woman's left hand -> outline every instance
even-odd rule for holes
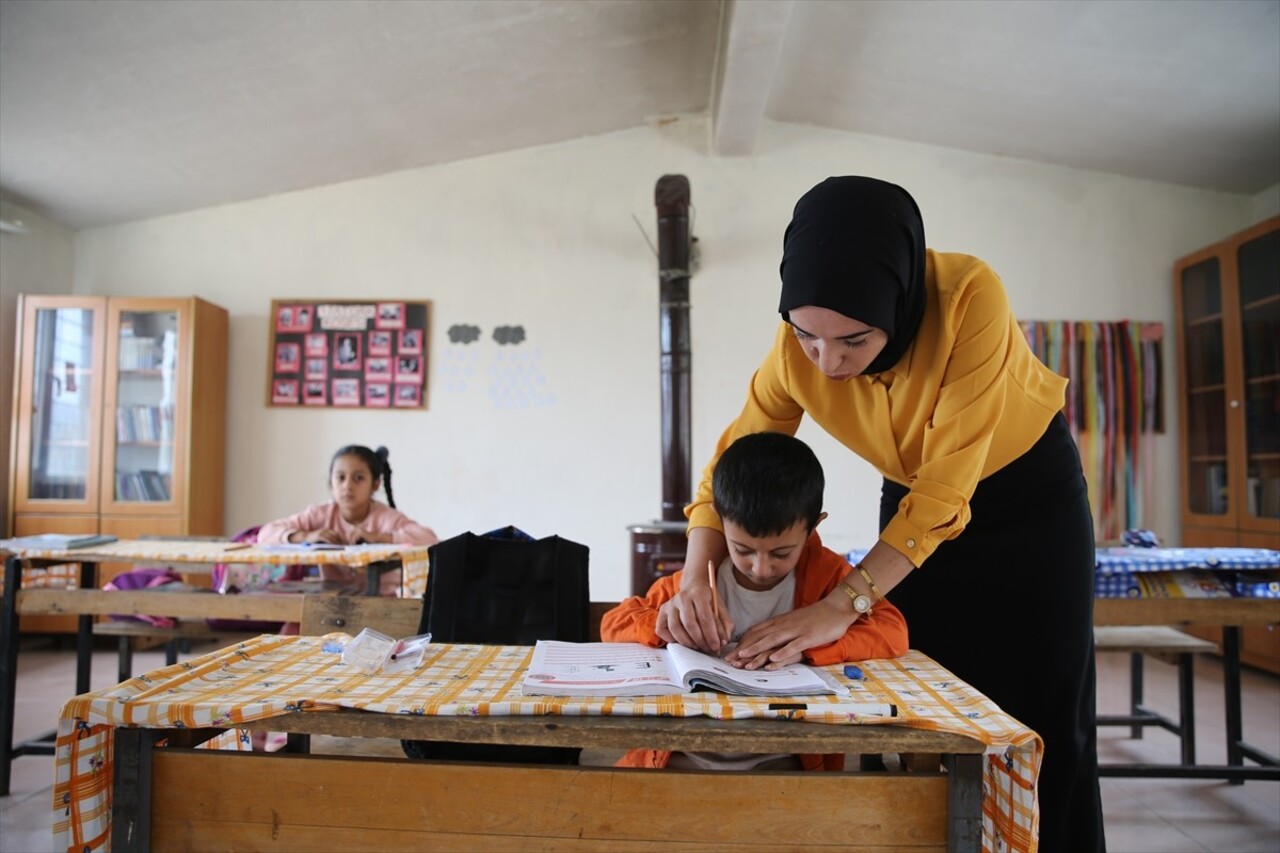
[[[390,544],[394,542],[394,538],[392,534],[388,533],[382,533],[370,532],[363,529],[357,532],[356,541],[361,544]]]
[[[778,616],[753,626],[744,633],[735,650],[724,659],[737,668],[772,670],[801,660],[804,650],[828,644],[842,637],[855,618],[848,606],[841,607],[843,595],[838,599],[829,596],[816,603]]]

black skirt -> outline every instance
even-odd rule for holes
[[[1046,753],[1039,778],[1042,852],[1105,850],[1096,758],[1096,677],[1093,642],[1094,532],[1079,455],[1064,417],[1059,413],[1036,444],[1018,459],[979,482],[971,501],[971,520],[959,536],[944,543],[887,596],[906,616],[912,648],[925,652],[1043,737]],[[881,530],[891,521],[908,489],[885,479],[880,508]]]

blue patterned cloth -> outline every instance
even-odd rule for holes
[[[1135,575],[1127,572],[1123,573],[1100,573],[1095,575],[1095,598],[1131,598],[1140,597],[1142,593],[1141,587]]]
[[[1280,551],[1248,548],[1187,548],[1105,547],[1096,549],[1095,598],[1118,598],[1141,597],[1146,594],[1137,574],[1189,570],[1210,570],[1220,573],[1223,583],[1234,597],[1265,598],[1280,598],[1280,557]],[[845,556],[854,565],[866,556],[868,549],[852,549]]]
[[[1262,598],[1280,598],[1280,573],[1269,573],[1264,576],[1238,576],[1233,587],[1234,594],[1239,597]]]
[[[1247,570],[1280,568],[1280,551],[1249,548],[1142,548],[1109,547],[1097,549],[1097,573],[1165,571],[1191,569],[1222,569]]]

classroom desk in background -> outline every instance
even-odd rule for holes
[[[234,547],[228,542],[168,540],[124,540],[82,549],[58,550],[26,548],[6,543],[3,606],[0,610],[0,797],[9,795],[13,759],[25,755],[53,753],[49,734],[17,745],[13,743],[20,615],[26,613],[78,614],[76,694],[88,692],[92,657],[92,623],[95,615],[116,614],[274,621],[301,621],[302,594],[272,593],[222,596],[211,592],[107,591],[95,589],[96,567],[99,563],[173,565],[192,573],[207,571],[215,563],[344,565],[366,570],[366,591],[376,595],[381,575],[412,560],[426,560],[427,546],[392,545],[358,546],[341,550],[283,551],[260,547]],[[24,569],[79,563],[79,588],[60,588],[20,589]]]
[[[1280,599],[1275,578],[1280,566],[1280,551],[1255,548],[1173,548],[1103,547],[1097,548],[1094,624],[1100,626],[1132,625],[1221,626],[1227,763],[1223,765],[1167,765],[1109,764],[1100,766],[1101,775],[1126,777],[1221,778],[1238,785],[1247,779],[1280,780],[1280,759],[1246,743],[1243,730],[1240,657],[1242,627],[1280,625]],[[1258,766],[1246,766],[1246,757]]]
[[[824,715],[824,722],[785,719],[764,700],[710,693],[634,698],[522,697],[518,687],[533,651],[528,647],[435,644],[417,673],[366,676],[340,662],[344,633],[317,637],[261,637],[71,700],[59,722],[54,838],[57,849],[96,850],[108,842],[115,851],[179,848],[407,849],[638,848],[679,846],[710,850],[733,846],[863,849],[978,850],[984,845],[1025,851],[1038,823],[1035,785],[1042,749],[1038,737],[931,660],[915,651],[898,660],[867,662],[855,695],[896,704],[901,716],[871,720]],[[930,753],[930,768],[915,772],[785,773],[717,773],[452,763],[394,758],[245,753],[237,728],[348,736],[538,745],[742,751],[869,753]],[[207,738],[217,749],[189,748]]]
[[[1256,748],[1244,740],[1241,690],[1240,633],[1243,626],[1280,624],[1280,599],[1248,598],[1097,598],[1095,602],[1094,623],[1101,626],[1122,625],[1204,625],[1221,626],[1223,630],[1222,656],[1227,765],[1102,765],[1099,772],[1104,776],[1142,776],[1172,778],[1218,778],[1240,783],[1248,779],[1280,780],[1280,759]],[[1244,764],[1246,758],[1258,766]]]

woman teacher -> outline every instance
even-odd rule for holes
[[[657,632],[666,640],[717,651],[733,627],[713,618],[707,564],[721,562],[729,550],[711,500],[711,477],[720,452],[743,434],[768,430],[793,434],[805,414],[883,474],[879,539],[843,585],[821,601],[751,627],[727,659],[746,668],[775,666],[840,636],[867,606],[886,595],[906,616],[912,644],[978,689],[1044,738],[1045,756],[1039,776],[1042,851],[1105,850],[1097,773],[1092,608],[1095,553],[1092,521],[1080,459],[1062,412],[1067,381],[1036,360],[1015,322],[1003,284],[983,260],[926,249],[921,213],[909,193],[895,185],[866,177],[835,177],[818,184],[798,201],[784,237],[779,327],[772,348],[751,381],[744,409],[722,436],[690,507],[687,552],[681,592],[659,613]]]

